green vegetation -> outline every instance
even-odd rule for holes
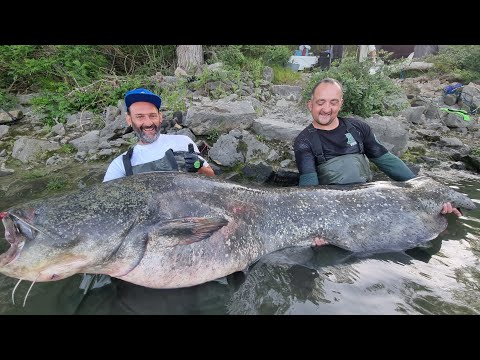
[[[244,73],[248,72],[252,78],[254,82],[262,79],[264,66],[283,66],[288,60],[293,51],[291,46],[279,45],[230,45],[226,46],[211,46],[208,51],[214,54],[209,61],[210,64],[219,61],[224,62],[226,70],[235,70]]]
[[[175,46],[113,46],[69,45],[12,45],[10,46],[0,46],[0,92],[0,100],[5,107],[10,108],[15,105],[11,94],[16,93],[38,92],[40,96],[31,101],[37,110],[46,114],[45,123],[51,126],[58,122],[65,122],[65,115],[78,111],[87,110],[98,112],[108,105],[115,105],[128,89],[140,86],[153,86],[153,82],[146,77],[153,72],[173,67]]]
[[[218,139],[220,135],[220,133],[218,129],[213,127],[207,136],[207,138],[211,143],[215,143]]]
[[[431,62],[435,65],[435,68],[429,71],[429,75],[435,77],[442,74],[448,74],[457,79],[457,81],[467,84],[472,81],[476,81],[480,80],[480,45],[453,45],[441,49],[437,55],[425,56],[424,61]]]
[[[273,83],[276,84],[287,84],[291,85],[296,83],[300,78],[300,74],[299,72],[295,72],[288,68],[277,65],[273,67],[274,72],[274,76]]]
[[[229,95],[229,93],[224,89],[225,88],[221,85],[210,91],[211,98],[216,99],[220,99],[225,97]]]
[[[163,107],[172,112],[179,111],[184,111],[187,109],[186,104],[186,99],[187,89],[185,85],[185,82],[181,82],[176,89],[167,88],[163,88],[158,92],[162,98],[162,107]]]
[[[240,161],[236,161],[234,165],[230,167],[230,168],[231,173],[237,173],[242,179],[243,175],[242,171],[246,164]]]
[[[0,49],[0,102],[5,109],[11,110],[18,104],[14,94],[39,93],[32,101],[37,111],[45,114],[45,125],[52,126],[57,123],[64,123],[68,114],[88,110],[98,115],[107,105],[115,105],[128,89],[141,86],[148,87],[162,95],[166,111],[185,111],[189,91],[200,90],[215,98],[220,98],[232,92],[242,95],[241,83],[258,86],[263,76],[264,66],[271,66],[274,70],[274,84],[295,84],[299,79],[301,74],[283,67],[298,45],[203,45],[206,63],[210,64],[220,61],[225,65],[219,70],[208,70],[186,79],[160,87],[155,80],[155,74],[173,75],[176,65],[175,45],[2,45]],[[371,62],[358,63],[355,58],[356,46],[350,45],[345,48],[345,58],[340,62],[334,63],[328,71],[318,71],[314,73],[305,93],[305,99],[309,98],[309,93],[315,82],[326,76],[336,78],[343,83],[345,90],[345,103],[341,115],[354,114],[365,117],[375,114],[391,115],[400,110],[401,105],[389,104],[387,100],[401,91],[389,75],[386,69],[373,75],[369,74]],[[447,73],[465,83],[480,79],[480,45],[454,45],[442,49],[438,55],[426,57],[425,60],[435,63],[435,68],[427,73],[433,76]],[[216,81],[221,82],[214,87],[208,84]]]
[[[266,140],[265,136],[261,135],[262,134],[257,134],[256,137],[257,140],[261,142],[265,142]]]
[[[248,150],[248,146],[244,141],[240,139],[236,148],[236,151],[243,154],[245,156]]]
[[[36,179],[41,178],[47,175],[48,173],[47,169],[45,168],[41,169],[33,170],[25,173],[24,176],[25,179]]]
[[[171,111],[186,110],[185,100],[187,91],[186,81],[181,81],[171,88],[158,88],[151,76],[159,72],[164,75],[172,75],[176,67],[175,45],[73,45],[15,45],[13,46],[0,46],[0,102],[7,108],[14,108],[16,100],[12,93],[38,92],[40,96],[31,101],[36,110],[46,114],[45,123],[50,126],[65,122],[67,114],[88,110],[97,113],[109,105],[116,105],[118,100],[122,98],[125,92],[134,87],[144,86],[160,93],[166,98],[165,104]],[[257,86],[262,78],[264,65],[284,65],[292,51],[287,46],[259,45],[238,45],[224,46],[204,46],[205,55],[212,54],[207,62],[223,61],[225,70],[204,72],[188,86],[189,90],[202,88],[215,98],[220,98],[226,95],[230,90],[223,86],[218,87],[211,91],[205,88],[206,82],[219,81],[229,81],[231,90],[238,90],[240,81],[252,81]]]
[[[60,149],[58,152],[60,153],[67,154],[71,154],[76,153],[77,150],[76,149],[72,144],[64,144]]]
[[[61,87],[81,87],[89,84],[94,80],[98,79],[105,72],[101,69],[107,65],[106,58],[97,52],[94,47],[79,45],[75,46],[59,45],[50,46],[32,45],[15,45],[13,46],[2,46],[0,53],[0,87],[11,90],[28,90],[33,92],[43,90],[55,91]]]
[[[480,156],[480,147],[479,147],[472,149],[471,154],[471,155],[476,156]]]
[[[277,65],[284,65],[293,51],[291,46],[281,45],[230,45],[226,46],[213,46],[209,49],[214,55],[208,63],[213,63],[220,60],[233,69],[244,70],[248,63],[254,60],[259,60],[266,65],[270,66]]]
[[[404,162],[411,163],[416,163],[417,161],[417,159],[420,155],[421,154],[408,150],[400,157]]]
[[[417,163],[420,156],[426,155],[426,151],[425,147],[419,146],[421,147],[416,146],[415,147],[409,148],[400,158],[404,161],[408,163]]]
[[[16,97],[12,94],[7,92],[7,90],[1,89],[0,90],[0,102],[1,106],[3,109],[8,110],[12,109],[17,105],[17,101]]]
[[[56,191],[63,189],[68,183],[66,179],[66,178],[59,176],[55,176],[51,179],[50,179],[45,188],[45,191],[49,192]]]
[[[32,100],[32,104],[36,107],[37,110],[47,115],[45,121],[47,125],[52,126],[57,122],[64,123],[66,120],[66,115],[75,112],[89,110],[95,113],[99,112],[105,107],[109,105],[116,105],[119,99],[123,97],[126,91],[136,87],[145,86],[149,86],[153,88],[153,82],[144,80],[140,77],[125,77],[120,79],[108,78],[98,80],[89,85],[79,88],[72,88],[65,85],[59,85],[58,88],[52,91],[47,90],[41,93],[41,95]]]

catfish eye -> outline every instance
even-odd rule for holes
[[[29,239],[33,239],[35,237],[36,233],[32,228],[24,223],[24,222],[17,219],[15,219],[14,222],[14,226],[17,233],[21,234],[27,238]]]

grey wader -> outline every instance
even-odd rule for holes
[[[133,166],[131,164],[131,157],[133,153],[133,148],[131,148],[123,156],[123,163],[125,168],[126,176],[145,172],[158,171],[175,171],[184,170],[185,164],[184,155],[188,152],[184,151],[179,151],[175,152],[171,149],[167,150],[164,157],[160,159],[146,163]]]

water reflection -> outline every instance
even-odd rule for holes
[[[0,313],[21,315],[40,314],[44,315],[67,314],[82,315],[86,314],[101,315],[187,315],[210,314],[227,314],[225,303],[235,289],[234,284],[228,282],[226,278],[187,288],[173,289],[152,289],[114,279],[110,283],[98,288],[90,289],[86,293],[80,288],[81,276],[77,275],[71,278],[55,282],[38,284],[34,286],[26,301],[26,307],[22,306],[24,298],[30,284],[18,288],[15,297],[15,304],[12,303],[11,294],[15,282],[7,281],[2,283],[0,290],[4,295],[0,301]]]
[[[152,289],[125,282],[121,280],[113,279],[111,286],[95,289],[89,292],[88,295],[76,312],[78,314],[102,314],[125,315],[133,314],[142,315],[175,315],[224,314],[226,313],[225,305],[226,299],[230,294],[231,289],[228,283],[213,281],[200,285],[187,288],[173,289]],[[105,296],[106,291],[110,292]]]
[[[34,284],[27,298],[27,294],[32,282],[22,281],[15,291],[14,304],[12,298],[12,292],[18,280],[5,277],[0,278],[0,313],[5,314],[30,315],[33,314],[43,315],[74,314],[83,297],[83,291],[79,290],[79,286],[81,277],[76,275],[68,279],[54,282],[42,283]]]
[[[468,268],[461,266],[451,270],[452,262],[447,265],[450,269],[437,270],[441,263],[437,261],[433,266],[423,261],[419,261],[405,253],[390,253],[364,258],[349,257],[347,261],[341,261],[331,265],[321,262],[309,261],[309,266],[273,261],[263,261],[254,267],[241,287],[232,296],[228,305],[230,314],[406,314],[479,314],[478,287],[480,281],[478,270],[465,286],[457,286],[463,282],[457,277],[456,281],[452,281],[452,275],[457,274],[465,275]],[[440,287],[453,288],[452,291],[444,291]],[[477,287],[473,292],[467,290],[473,286]]]

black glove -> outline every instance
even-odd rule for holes
[[[188,153],[186,153],[184,157],[185,161],[185,167],[188,172],[197,172],[202,166],[204,162],[204,160],[200,159],[194,151],[193,143],[192,145],[191,142],[188,146]]]

